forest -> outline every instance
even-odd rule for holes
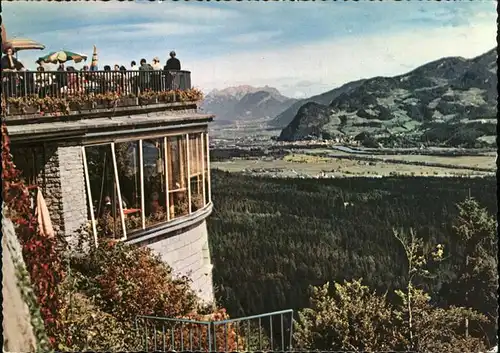
[[[420,177],[317,179],[281,179],[247,176],[214,170],[212,176],[214,212],[207,220],[214,267],[214,282],[218,304],[226,308],[232,318],[286,309],[298,310],[309,306],[310,286],[323,286],[327,281],[341,283],[362,278],[363,284],[381,293],[387,293],[388,301],[395,300],[394,290],[405,286],[406,264],[405,252],[392,233],[394,229],[414,229],[427,248],[442,243],[445,253],[452,253],[444,261],[431,265],[436,278],[418,284],[430,294],[436,306],[462,305],[460,296],[451,301],[450,283],[457,280],[460,265],[463,261],[465,249],[458,243],[453,226],[459,212],[457,204],[471,196],[492,215],[496,215],[496,178],[454,178]],[[482,312],[496,312],[496,307],[486,307],[474,308]],[[489,327],[490,338],[495,327]]]

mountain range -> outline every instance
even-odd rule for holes
[[[298,100],[290,98],[284,96],[275,88],[267,86],[261,87],[255,87],[244,85],[243,86],[229,87],[222,90],[214,90],[207,94],[200,108],[205,112],[217,115],[216,123],[221,124],[233,122],[236,120],[252,118],[263,118],[275,116],[286,109]]]
[[[320,95],[296,102],[278,115],[271,123],[275,126],[285,126],[278,139],[286,141],[321,138],[331,138],[335,136],[354,136],[362,134],[361,140],[376,140],[391,145],[419,143],[430,143],[469,147],[484,143],[494,143],[496,135],[497,93],[497,54],[496,48],[471,60],[460,57],[447,57],[426,64],[408,73],[393,77],[377,77],[352,82]]]

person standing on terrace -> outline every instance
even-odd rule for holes
[[[173,88],[174,75],[175,74],[169,71],[177,70],[181,70],[181,65],[179,59],[176,58],[176,55],[175,51],[171,51],[170,54],[170,59],[168,59],[165,66],[164,67],[166,82],[166,86],[169,90]]]
[[[151,75],[150,71],[153,71],[153,67],[151,65],[147,63],[146,59],[141,59],[140,64],[139,71],[141,72],[139,76],[140,85],[141,91],[143,91],[150,88],[151,79]]]
[[[158,57],[154,57],[152,62],[152,66],[154,70],[161,70],[162,68],[160,63],[160,59]]]
[[[164,71],[173,70],[181,70],[181,65],[179,59],[176,58],[176,54],[175,51],[171,51],[170,54],[170,59],[168,59],[165,66],[164,67]]]
[[[14,52],[12,47],[7,47],[5,51],[6,56],[5,54],[1,59],[1,66],[2,70],[9,71],[19,71],[24,70],[24,65],[20,62],[13,56]]]

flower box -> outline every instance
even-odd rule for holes
[[[117,106],[121,107],[136,106],[137,104],[137,99],[134,97],[122,97],[124,98],[120,98],[117,103]]]
[[[90,102],[72,102],[69,104],[71,112],[72,111],[80,111],[78,112],[90,110],[92,109],[92,103]]]
[[[104,100],[96,100],[93,105],[93,109],[108,109],[109,107],[109,102]]]
[[[35,114],[39,112],[39,110],[37,106],[17,106],[13,104],[9,104],[9,115],[24,115]]]
[[[159,98],[159,102],[166,103],[171,103],[175,102],[175,95],[173,94],[161,94]]]
[[[155,97],[148,98],[142,97],[140,98],[139,99],[139,105],[146,105],[157,104],[158,102],[157,98]]]

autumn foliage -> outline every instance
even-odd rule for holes
[[[197,322],[211,322],[229,319],[225,310],[201,304],[196,294],[190,287],[190,280],[186,277],[179,277],[148,248],[131,246],[113,241],[103,241],[97,246],[86,250],[80,249],[64,258],[61,251],[65,245],[63,239],[42,237],[38,230],[37,223],[31,203],[30,187],[26,185],[12,159],[6,126],[2,123],[2,164],[3,196],[8,216],[16,226],[16,233],[22,246],[24,259],[38,300],[46,331],[54,349],[68,351],[102,350],[135,351],[144,349],[144,342],[138,337],[135,324],[137,316],[144,315],[173,318],[181,318]],[[205,325],[198,330],[190,330],[188,325],[174,331],[173,343],[170,335],[167,342],[176,347],[193,343],[204,350],[208,350],[208,330]],[[236,339],[242,348],[244,341],[237,337],[233,327],[219,325],[216,330],[210,331],[211,342],[216,342],[217,350],[236,350]],[[154,330],[148,334],[148,347],[154,342]],[[87,233],[75,234],[85,244]]]
[[[69,350],[77,349],[134,350],[144,349],[147,345],[149,349],[154,350],[154,342],[178,349],[191,346],[208,351],[208,326],[198,323],[224,320],[229,318],[224,309],[201,305],[196,293],[190,288],[190,280],[186,277],[175,276],[170,267],[148,248],[132,246],[114,241],[102,241],[97,248],[93,248],[84,257],[76,256],[71,259],[71,272],[65,284],[65,302],[78,302],[78,315],[74,315],[69,309],[65,310],[65,325],[59,336],[58,343],[62,349]],[[217,345],[218,349],[225,350],[227,336],[227,348],[233,351],[236,347],[236,334],[229,324],[225,329],[222,325],[215,330]],[[166,322],[156,319],[146,321],[136,320],[137,316],[147,316],[165,318],[190,320],[182,326],[173,321],[171,326],[161,324]],[[92,316],[85,313],[90,311],[94,312]],[[162,335],[162,329],[168,334]],[[107,331],[108,335],[103,335],[103,331]],[[169,330],[175,325],[174,331]],[[241,348],[243,342],[239,339]],[[89,333],[82,336],[82,332]]]
[[[36,293],[41,313],[50,342],[54,343],[54,335],[57,329],[57,319],[59,304],[57,292],[57,286],[64,276],[61,259],[57,251],[57,239],[43,237],[38,231],[36,218],[31,207],[30,190],[23,180],[21,173],[16,167],[10,153],[10,142],[5,124],[2,122],[2,170],[3,200],[8,212],[8,216],[16,227],[16,232],[22,247],[24,260]]]

